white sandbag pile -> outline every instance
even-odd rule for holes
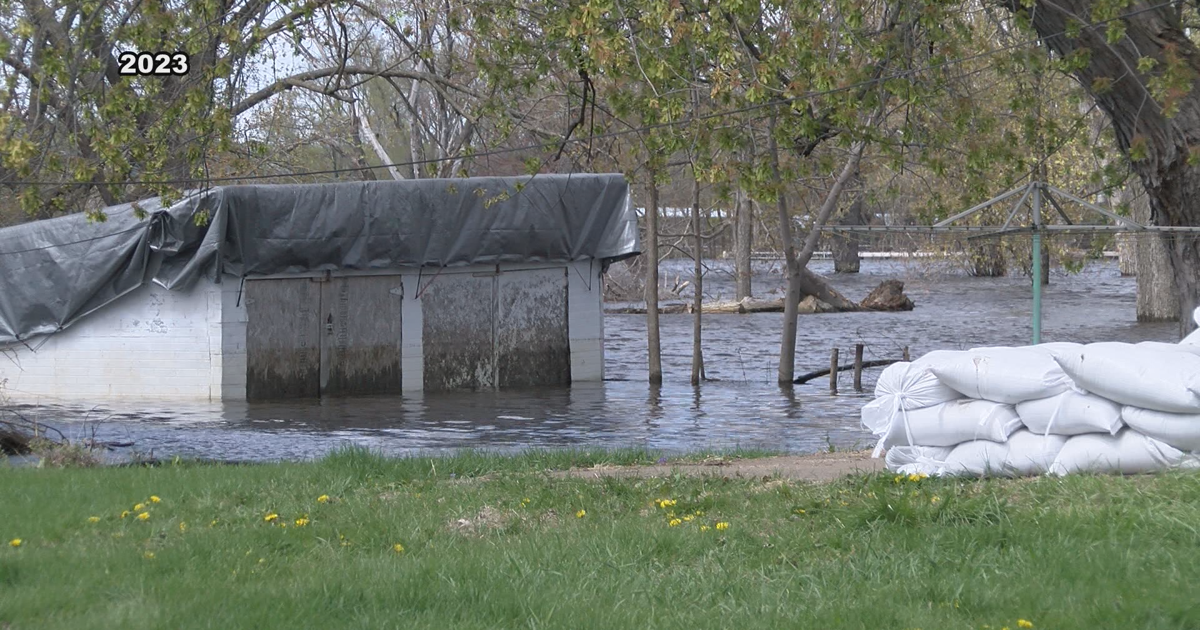
[[[879,438],[874,457],[886,452],[886,468],[904,474],[1017,477],[1042,474],[1063,475],[1082,472],[1134,474],[1200,466],[1200,335],[1193,334],[1179,344],[1145,343],[1042,344],[1037,346],[976,348],[964,351],[935,351],[913,361],[890,365],[880,376],[873,401],[862,408],[862,425]]]

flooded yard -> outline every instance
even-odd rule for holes
[[[850,373],[843,373],[841,396],[829,396],[825,379],[786,390],[775,385],[781,314],[705,315],[704,349],[708,382],[694,388],[689,385],[692,315],[661,316],[665,385],[654,389],[646,383],[645,315],[609,314],[605,317],[606,382],[559,388],[414,395],[288,403],[45,405],[19,410],[61,429],[70,437],[134,444],[132,449],[161,458],[175,456],[236,460],[298,459],[318,456],[343,444],[356,444],[395,454],[475,447],[501,450],[544,447],[645,447],[673,452],[707,448],[760,447],[799,453],[868,446],[870,435],[859,428],[858,410],[869,397],[877,370],[866,373],[867,394],[853,394]],[[861,274],[833,276],[831,261],[815,261],[810,268],[831,278],[838,290],[858,301],[883,279],[900,278],[917,308],[911,312],[800,315],[796,373],[827,367],[831,347],[852,357],[854,343],[866,344],[866,359],[898,358],[906,345],[914,357],[932,350],[1029,343],[1031,302],[1028,277],[972,278],[947,263],[864,260]],[[1077,275],[1056,270],[1044,294],[1043,341],[1175,341],[1177,324],[1138,324],[1135,318],[1135,278],[1120,277],[1115,260],[1093,262]],[[727,261],[709,261],[704,290],[707,299],[730,299],[734,280]],[[778,264],[764,263],[756,269],[755,293],[765,296],[782,288]],[[690,261],[667,261],[663,268],[663,278],[690,277]]]

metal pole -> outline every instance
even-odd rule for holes
[[[1033,219],[1032,252],[1033,296],[1032,315],[1032,345],[1040,344],[1042,317],[1041,307],[1042,289],[1042,262],[1041,250],[1042,246],[1040,230],[1041,226],[1040,214],[1041,210],[1041,183],[1037,182],[1033,193],[1032,208]]]

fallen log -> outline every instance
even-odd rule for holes
[[[831,370],[827,368],[819,371],[812,372],[796,377],[793,381],[794,384],[804,384],[817,378],[829,375]],[[866,361],[861,364],[862,368],[882,367],[901,361],[896,359],[890,360],[882,360]],[[845,371],[849,371],[855,369],[855,365],[851,364],[838,367],[838,372]]]

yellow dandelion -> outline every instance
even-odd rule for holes
[[[1019,628],[1024,628],[1026,629],[1034,627],[1033,623],[1027,620],[1023,619],[1018,619],[1017,623]]]
[[[130,515],[130,511],[126,510],[121,512],[120,517],[120,518],[124,519]]]
[[[143,521],[147,520],[151,517],[150,516],[149,512],[143,512],[137,515],[138,519]]]
[[[657,502],[660,509],[664,509],[668,507],[672,507],[676,505],[676,501],[671,499],[661,499]]]
[[[685,515],[682,520],[685,522],[690,522],[696,518],[692,515]]]
[[[729,528],[729,522],[719,522],[715,524],[715,529],[719,531],[723,531]]]
[[[318,503],[327,503],[330,499],[329,495],[324,494],[322,495],[321,495],[316,499]]]
[[[676,518],[669,520],[668,525],[671,527],[675,527],[681,524],[681,520],[677,518]]]
[[[147,559],[153,559],[156,557],[155,556],[154,552],[152,552],[148,551],[144,553],[144,557]]]
[[[139,512],[143,510],[146,506],[142,503],[137,503],[133,508],[134,512]]]
[[[13,548],[18,548],[23,544],[23,540],[19,538],[15,538],[9,542],[9,546]]]
[[[152,495],[149,497],[149,501],[156,504],[161,502],[161,500],[158,496]]]
[[[92,516],[87,519],[89,523],[98,523],[100,520],[100,518],[96,516]]]
[[[894,483],[899,483],[903,480],[903,475],[896,475],[893,480]]]
[[[268,513],[264,518],[264,522],[275,522],[278,518],[278,513]]]
[[[576,517],[581,519],[585,517],[587,513],[586,510],[581,509],[577,512],[576,513]]]
[[[711,528],[707,525],[701,525],[699,529],[699,531],[704,532],[708,532]]]
[[[396,553],[402,553],[406,550],[405,549],[403,545],[399,543],[397,543],[393,545],[393,551]]]
[[[799,508],[793,511],[797,514],[800,515],[806,514],[806,510]]]
[[[936,504],[940,502],[941,501],[940,497],[935,495],[935,496],[931,497],[931,504]]]
[[[309,519],[306,517],[302,517],[295,520],[295,526],[300,527],[306,526],[309,522]]]
[[[218,523],[218,521],[219,520],[215,519],[210,522],[209,527],[211,528],[215,527]]]
[[[186,532],[188,527],[186,522],[181,521],[179,524],[179,529],[181,533]]]
[[[259,558],[258,563],[261,564],[265,563],[265,558]]]
[[[1008,626],[1004,626],[1000,629],[1003,630],[1010,630]]]

